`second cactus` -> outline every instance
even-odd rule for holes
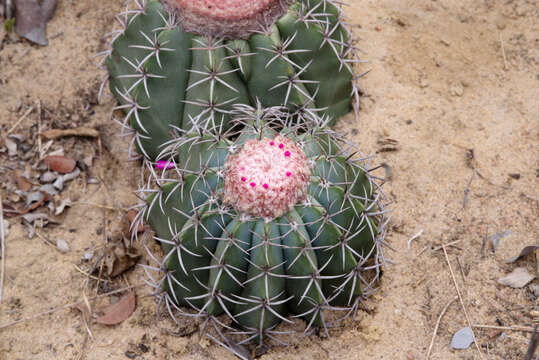
[[[135,0],[135,6],[117,17],[122,27],[114,33],[111,50],[107,52],[106,64],[109,72],[110,88],[126,114],[124,124],[136,130],[135,142],[137,149],[149,159],[156,159],[161,151],[163,140],[172,138],[171,132],[175,129],[210,128],[221,127],[223,132],[231,126],[231,110],[234,104],[255,105],[258,101],[264,106],[285,106],[300,122],[304,112],[320,112],[331,119],[330,124],[350,110],[359,92],[354,82],[354,64],[357,60],[356,49],[350,42],[350,34],[344,24],[340,7],[333,0],[254,0],[250,1],[188,0]]]

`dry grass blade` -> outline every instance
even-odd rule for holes
[[[426,356],[426,360],[428,360],[430,357],[431,352],[434,345],[434,343],[441,320],[446,312],[453,302],[457,300],[459,296],[456,296],[448,302],[442,310],[438,318],[434,329],[433,334],[429,348]]]
[[[477,324],[473,324],[472,326],[473,328],[486,329],[503,330],[516,331],[529,332],[533,332],[536,330],[535,329],[531,327],[519,326],[503,326],[489,325]]]
[[[472,328],[472,324],[470,320],[469,316],[463,301],[454,273],[451,265],[449,259],[445,245],[442,246],[442,247],[445,257],[447,263],[449,268],[450,272],[460,303],[468,324],[470,328]],[[479,356],[482,360],[484,358],[475,336],[475,333],[472,332],[474,343],[478,351],[479,355]]]
[[[4,283],[5,275],[5,266],[6,262],[5,255],[5,236],[4,221],[3,212],[2,197],[0,194],[0,250],[0,254],[2,261],[2,265],[0,271],[0,303],[2,302],[3,296]]]
[[[534,328],[534,330],[530,340],[530,342],[525,358],[525,360],[532,360],[537,348],[539,345],[539,333],[537,333],[537,328]]]
[[[34,107],[30,107],[17,121],[11,128],[7,131],[6,136],[12,133],[23,120],[34,110]]]

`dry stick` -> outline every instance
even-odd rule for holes
[[[450,263],[448,255],[444,244],[442,247],[450,272],[459,300],[467,321],[469,327],[472,328],[472,324],[469,317],[463,301],[460,292],[454,273]],[[481,359],[483,359],[483,355],[478,344],[473,331],[472,330],[472,335],[474,342],[475,345],[479,353]]]
[[[530,342],[525,358],[525,360],[532,360],[533,357],[539,345],[539,333],[537,333],[537,325],[534,329],[534,333],[533,331],[530,341]]]
[[[84,304],[87,302],[84,300],[77,302],[63,305],[59,307],[30,316],[25,318],[8,323],[0,326],[0,330],[15,325],[19,323],[24,322],[38,318],[64,309],[77,306],[78,305]],[[95,296],[91,298],[85,300],[93,300],[101,298],[132,289],[146,285],[145,283],[141,283],[134,285],[130,286],[119,289],[103,294]]]
[[[505,51],[504,44],[501,32],[499,32],[499,36],[501,48],[504,64],[504,70],[508,70],[507,60]]]
[[[15,130],[20,123],[34,110],[34,107],[30,107],[17,121],[11,128],[7,131],[6,136],[8,135]]]
[[[453,246],[458,243],[462,241],[461,238],[460,240],[456,240],[448,243],[444,245],[439,246],[433,249],[432,248],[432,252],[434,252],[443,249],[444,247]]]
[[[84,202],[80,201],[78,202],[74,202],[71,204],[71,208],[72,207],[76,205],[83,205],[90,206],[98,208],[103,208],[109,210],[117,211],[119,212],[123,211],[126,212],[127,210],[127,208],[116,207],[112,206],[104,206],[100,204],[91,203],[89,202]]]
[[[37,116],[38,126],[37,140],[38,148],[39,160],[41,160],[43,155],[42,152],[41,130],[41,100],[39,100],[37,101],[38,111],[38,118]]]
[[[515,331],[530,332],[534,332],[535,329],[531,327],[519,326],[499,326],[491,325],[473,324],[472,326],[473,328],[486,329],[506,330]]]
[[[441,320],[446,312],[453,302],[457,300],[459,296],[456,296],[448,302],[442,310],[437,320],[433,333],[430,345],[426,356],[426,360],[429,360],[432,349],[433,348],[435,339]]]
[[[4,283],[5,275],[5,266],[6,262],[5,255],[5,236],[4,221],[3,212],[2,197],[0,193],[0,243],[1,251],[0,255],[2,260],[2,264],[0,272],[0,303],[2,302],[3,296]]]

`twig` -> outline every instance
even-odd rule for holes
[[[0,303],[2,302],[3,296],[4,283],[5,275],[5,266],[6,262],[5,253],[5,236],[4,221],[3,212],[2,197],[0,193],[0,240],[1,238],[0,245],[1,249],[0,254],[2,261],[2,265],[0,271]]]
[[[100,279],[86,272],[79,267],[75,264],[74,265],[75,269],[86,276],[90,278],[95,280],[99,280]]]
[[[407,242],[407,250],[410,250],[410,246],[412,241],[420,237],[423,233],[424,229],[421,229],[421,230],[411,237]]]
[[[430,345],[426,356],[426,360],[429,360],[432,349],[433,348],[435,339],[441,320],[446,312],[453,302],[457,300],[459,296],[456,296],[448,302],[442,310],[437,320],[433,333]]]
[[[532,360],[533,356],[534,355],[536,350],[539,345],[539,333],[537,333],[537,327],[535,327],[533,333],[531,337],[530,342],[525,358],[525,360]]]
[[[531,327],[517,326],[499,326],[491,325],[473,324],[472,326],[473,328],[486,329],[507,330],[512,331],[533,332],[534,332],[535,329]]]
[[[439,246],[431,250],[434,252],[443,249],[444,247],[453,246],[458,243],[462,241],[461,239],[450,242],[444,245]]]
[[[38,232],[37,229],[34,229],[35,234],[46,244],[53,247],[54,248],[59,252],[61,253],[61,251],[55,243],[51,240],[47,238]]]
[[[470,328],[472,328],[472,324],[469,317],[463,301],[453,270],[450,263],[448,255],[444,244],[442,247],[450,272],[460,303],[468,324]],[[472,335],[474,342],[475,345],[477,349],[481,359],[483,359],[483,355],[475,337],[475,335],[472,330]]]
[[[30,107],[17,121],[11,128],[7,131],[6,136],[8,135],[15,130],[20,123],[34,110],[34,107]]]
[[[2,325],[0,325],[0,330],[17,324],[23,322],[35,319],[67,308],[74,307],[78,305],[85,304],[84,300],[72,303],[63,305],[59,307],[46,311],[37,314],[18,320]],[[145,283],[141,283],[127,287],[126,287],[109,292],[104,294],[98,295],[86,300],[93,300],[116,294],[124,291],[139,287],[146,285]]]
[[[72,207],[76,205],[83,205],[90,206],[98,208],[103,208],[109,210],[117,211],[122,212],[126,212],[129,210],[126,208],[116,207],[110,206],[106,206],[99,204],[92,203],[88,202],[84,202],[80,201],[81,202],[74,202],[71,204],[71,208]]]
[[[508,67],[506,55],[505,51],[504,44],[501,32],[499,32],[499,36],[501,48],[504,64],[504,70],[508,70]]]
[[[37,101],[38,111],[38,118],[37,116],[38,126],[37,139],[38,149],[39,159],[41,160],[43,156],[42,151],[41,131],[41,100],[39,100]]]

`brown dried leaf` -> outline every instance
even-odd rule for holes
[[[17,185],[18,189],[24,192],[28,192],[31,189],[32,185],[29,180],[24,177],[21,170],[16,170],[14,173],[13,177]]]
[[[49,156],[45,157],[44,162],[50,169],[59,173],[65,174],[70,173],[74,170],[76,165],[76,161],[63,156]]]
[[[54,129],[46,131],[41,133],[42,136],[48,139],[55,139],[63,137],[70,136],[90,137],[95,138],[99,137],[99,133],[96,129],[84,127],[77,127],[79,128],[67,129],[63,130],[59,129]]]
[[[502,285],[509,286],[515,288],[521,288],[527,285],[531,281],[536,277],[528,273],[527,269],[522,267],[514,269],[511,273],[506,276],[497,280]]]
[[[105,255],[104,259],[104,263],[106,267],[107,275],[112,278],[120,275],[132,267],[137,263],[141,256],[135,249],[131,249],[127,251],[121,243],[120,243],[107,249]]]
[[[57,0],[43,0],[41,6],[37,0],[15,0],[16,18],[15,29],[18,35],[40,45],[44,46],[48,44],[46,36],[46,22],[51,19],[56,9]]]
[[[2,205],[4,214],[3,214],[5,218],[8,218],[17,216],[21,214],[22,213],[10,204],[5,202],[3,202]]]
[[[41,7],[36,0],[16,0],[16,18],[15,29],[18,35],[27,39],[30,41],[38,44],[44,46],[48,44],[46,36],[46,24]]]
[[[108,306],[100,310],[104,313],[104,314],[96,319],[97,323],[107,325],[115,325],[120,323],[129,318],[134,311],[136,306],[136,296],[134,291],[131,291],[126,294],[120,298],[120,300],[116,303]]]

